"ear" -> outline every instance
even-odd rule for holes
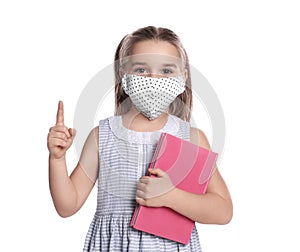
[[[188,72],[186,68],[184,68],[183,71],[182,75],[183,73],[184,82],[185,80],[185,83],[188,78]]]
[[[122,79],[125,73],[125,69],[122,67],[120,67],[119,70],[119,75],[121,79]]]

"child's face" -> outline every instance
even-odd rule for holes
[[[131,74],[148,76],[151,77],[176,77],[182,74],[182,66],[180,57],[176,47],[168,42],[164,41],[158,41],[148,40],[146,41],[142,41],[135,44],[132,49],[132,54],[126,68],[126,72]]]

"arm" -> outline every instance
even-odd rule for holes
[[[169,207],[183,215],[199,223],[212,224],[225,224],[229,223],[232,217],[232,203],[226,186],[224,181],[221,176],[218,170],[216,170],[212,177],[207,190],[206,194],[199,195],[191,193],[175,188],[171,191],[165,200],[165,206]]]
[[[159,169],[154,169],[149,171],[159,177],[157,178],[152,178],[146,176],[142,177],[138,185],[137,198],[137,202],[142,205],[156,207],[163,206],[168,207],[189,218],[199,223],[224,224],[230,222],[232,215],[232,203],[230,195],[226,185],[217,168],[215,169],[208,186],[206,194],[200,195],[187,192],[176,188],[172,185],[170,186],[170,179],[166,173]],[[210,149],[207,139],[202,131],[195,129],[191,129],[191,141],[205,148]],[[168,192],[156,197],[149,197],[149,195],[153,194],[152,184],[156,183],[164,184],[163,190]],[[158,186],[155,185],[156,190],[155,194],[159,195],[157,191]],[[173,189],[169,190],[165,189],[169,186],[169,187]]]
[[[55,126],[51,128],[48,137],[49,161],[49,181],[50,191],[56,210],[60,216],[65,217],[71,216],[79,210],[87,198],[92,189],[97,177],[98,159],[98,148],[97,144],[98,134],[98,127],[92,130],[87,139],[83,148],[79,162],[70,176],[68,175],[65,155],[67,150],[72,144],[75,133],[74,129],[69,129],[64,125],[63,114],[63,105],[60,101],[57,116],[57,121]]]

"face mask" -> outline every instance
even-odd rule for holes
[[[168,109],[169,105],[173,102],[178,95],[184,92],[185,88],[185,83],[182,77],[177,78],[173,77],[155,78],[150,77],[127,74],[126,73],[122,79],[122,86],[126,94],[128,95],[138,111],[145,115],[148,119],[153,120],[159,116]]]

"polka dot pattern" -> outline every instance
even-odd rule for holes
[[[130,98],[133,103],[138,110],[151,120],[155,119],[162,113],[166,111],[168,107],[175,99],[178,95],[184,92],[185,88],[185,81],[181,78],[170,77],[168,78],[154,78],[150,77],[127,74],[125,74],[122,80],[122,86],[125,92]]]

